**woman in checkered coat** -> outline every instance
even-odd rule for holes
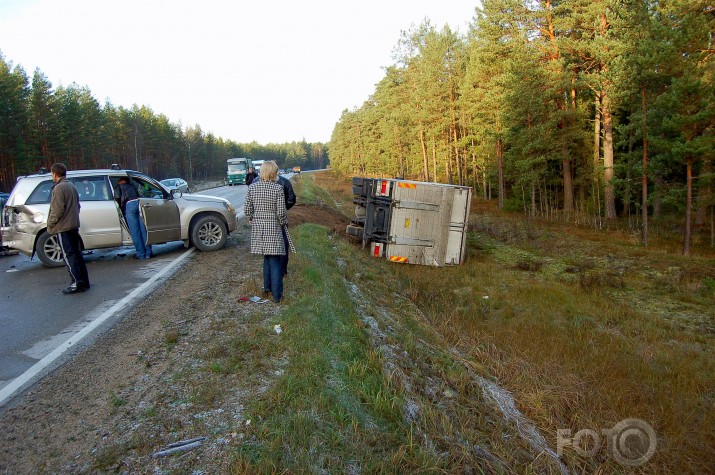
[[[274,302],[280,302],[283,291],[283,271],[280,256],[295,250],[287,228],[287,214],[283,187],[278,181],[278,165],[272,161],[266,161],[260,168],[260,180],[253,182],[249,187],[244,206],[244,212],[251,227],[251,253],[264,255],[263,269],[264,281],[263,290],[272,294]],[[284,232],[290,249],[286,249],[283,237]]]

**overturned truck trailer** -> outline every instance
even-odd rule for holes
[[[395,262],[437,266],[460,265],[465,255],[468,218],[471,201],[472,191],[471,187],[394,179],[355,178],[351,179],[356,209],[355,217],[347,228],[347,233],[362,239],[363,247],[370,245],[371,255]]]

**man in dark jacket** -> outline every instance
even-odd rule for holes
[[[50,234],[57,235],[57,240],[62,250],[64,261],[68,269],[71,279],[71,285],[63,290],[63,294],[72,294],[87,291],[90,287],[88,273],[81,249],[81,242],[79,234],[80,223],[79,218],[80,207],[78,190],[66,178],[66,166],[61,163],[54,163],[51,168],[52,178],[55,183],[52,188],[51,199],[47,222],[47,229]]]
[[[258,176],[253,167],[250,167],[248,173],[246,174],[245,183],[249,187],[252,183]]]
[[[286,178],[279,175],[278,180],[279,184],[283,187],[284,196],[285,198],[286,210],[288,210],[296,204],[296,197],[291,182]],[[285,254],[280,256],[283,275],[287,275],[287,269],[289,257],[289,253],[287,251]],[[288,249],[288,239],[284,229],[283,236],[284,244]]]

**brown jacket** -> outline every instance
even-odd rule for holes
[[[79,196],[76,188],[65,178],[61,178],[52,188],[50,207],[47,222],[47,229],[50,234],[54,234],[80,228],[79,213],[80,209]]]

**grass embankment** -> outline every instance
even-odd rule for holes
[[[616,463],[603,447],[590,457],[566,447],[562,460],[575,473],[641,472],[646,473],[705,473],[713,467],[715,424],[713,406],[715,372],[713,357],[715,263],[710,259],[686,258],[622,242],[608,235],[543,223],[524,223],[523,218],[482,209],[474,212],[466,263],[449,269],[397,265],[377,260],[317,225],[302,225],[293,231],[299,254],[291,260],[290,292],[280,316],[285,331],[268,353],[285,360],[281,375],[248,411],[260,424],[251,425],[250,436],[237,453],[234,469],[242,473],[286,471],[369,473],[451,472],[559,472],[544,443],[556,451],[558,429],[603,431],[628,418],[639,418],[653,426],[659,440],[651,461],[634,470]],[[346,215],[352,211],[350,184],[328,174],[301,176],[296,185],[300,200],[339,208]],[[517,408],[535,423],[543,438],[503,400],[499,403],[484,387],[493,380],[513,394]]]

